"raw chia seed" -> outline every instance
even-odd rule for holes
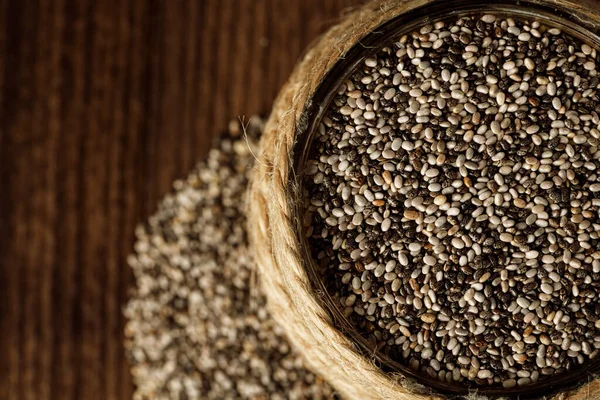
[[[597,356],[600,348],[600,241],[600,116],[596,48],[560,30],[537,22],[487,15],[466,17],[422,27],[369,58],[339,90],[318,130],[305,171],[305,231],[326,285],[346,317],[371,344],[398,362],[447,382],[508,387],[528,385],[572,369]]]
[[[126,328],[126,348],[131,362],[136,391],[133,399],[251,399],[256,400],[279,399],[321,399],[334,398],[332,389],[321,379],[306,370],[300,357],[294,353],[279,327],[274,324],[265,308],[265,300],[255,279],[253,263],[248,253],[243,200],[247,183],[247,173],[254,159],[248,146],[255,148],[263,125],[259,118],[252,118],[247,130],[247,140],[243,137],[239,124],[232,123],[229,132],[220,137],[205,162],[201,163],[186,179],[174,183],[175,192],[165,197],[155,215],[150,217],[146,225],[138,228],[134,254],[128,259],[136,278],[136,285],[125,311],[128,322]]]

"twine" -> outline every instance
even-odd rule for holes
[[[308,276],[300,240],[296,235],[296,227],[300,218],[293,203],[300,197],[293,181],[294,146],[298,135],[304,132],[307,124],[305,111],[310,104],[312,96],[327,73],[359,40],[385,22],[403,13],[426,4],[430,0],[409,0],[379,1],[369,3],[347,15],[310,48],[296,67],[289,80],[278,95],[261,140],[261,153],[255,169],[249,190],[248,231],[272,316],[285,330],[294,346],[305,358],[309,367],[329,382],[345,399],[368,400],[390,399],[401,400],[435,400],[445,398],[436,394],[397,373],[385,374],[373,361],[359,352],[355,344],[335,327],[331,316],[324,308],[320,293],[314,290]],[[591,382],[574,391],[555,395],[551,400],[585,400],[600,399],[600,382],[590,377]],[[587,14],[579,5],[562,0],[540,0],[547,4],[560,3],[564,9],[578,10],[581,15]],[[468,398],[486,399],[475,393]]]

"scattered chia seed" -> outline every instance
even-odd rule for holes
[[[576,367],[597,356],[600,348],[600,173],[600,104],[597,49],[566,33],[537,22],[486,15],[460,18],[451,22],[437,22],[398,39],[395,44],[366,59],[364,63],[338,91],[317,132],[305,170],[305,231],[325,284],[349,321],[377,348],[399,362],[444,381],[507,388],[528,385]]]
[[[248,147],[256,147],[263,123],[259,118],[253,118],[247,128],[248,139],[243,138],[239,123],[232,123],[228,132],[220,137],[209,154],[208,161],[201,163],[186,179],[174,182],[175,191],[164,198],[156,214],[136,230],[135,253],[128,259],[136,277],[136,285],[125,311],[128,322],[126,328],[126,349],[131,362],[136,391],[133,399],[254,399],[334,399],[333,390],[321,379],[306,370],[300,357],[294,353],[279,327],[274,324],[265,308],[265,300],[255,280],[253,263],[248,253],[243,202],[247,181],[247,173],[254,159]]]

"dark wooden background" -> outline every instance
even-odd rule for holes
[[[133,389],[122,345],[123,318],[122,311],[132,279],[125,261],[133,242],[134,226],[150,215],[175,178],[184,176],[207,151],[213,133],[226,128],[229,118],[266,112],[303,49],[347,8],[361,0],[142,0],[120,1],[68,0],[0,0],[0,399],[59,400],[129,399]]]

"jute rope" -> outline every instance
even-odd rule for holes
[[[358,352],[355,344],[334,326],[331,316],[323,306],[320,293],[313,289],[308,276],[301,246],[296,230],[299,218],[293,203],[299,198],[298,188],[293,183],[294,146],[297,142],[297,135],[303,133],[307,124],[305,112],[317,88],[327,73],[360,39],[383,23],[407,11],[426,4],[428,0],[374,1],[349,14],[337,25],[333,27],[309,49],[278,96],[261,140],[261,151],[249,191],[249,235],[273,316],[286,331],[293,345],[303,354],[311,368],[327,380],[347,399],[368,400],[372,399],[429,400],[444,398],[408,380],[399,374],[386,374],[371,360]],[[590,377],[591,382],[576,391],[553,396],[553,400],[584,400],[600,399],[600,382]],[[577,9],[578,5],[561,0],[561,5]],[[542,0],[548,4],[559,0]],[[473,399],[483,399],[474,393]]]

